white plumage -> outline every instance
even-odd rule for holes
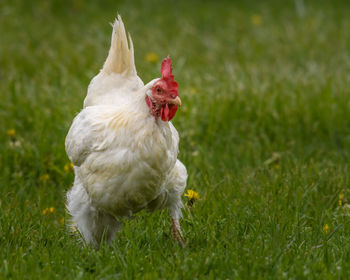
[[[75,118],[66,137],[66,151],[74,166],[75,178],[73,187],[67,194],[67,208],[75,225],[82,235],[87,243],[98,247],[104,236],[109,243],[114,239],[116,231],[121,227],[121,217],[130,217],[139,210],[147,209],[152,211],[157,209],[168,208],[173,221],[173,235],[183,246],[182,235],[178,220],[181,216],[181,196],[186,185],[187,171],[183,164],[177,159],[179,138],[178,133],[170,121],[163,121],[159,114],[164,111],[165,116],[172,107],[182,104],[178,97],[172,94],[169,99],[165,88],[163,99],[159,99],[155,87],[162,79],[154,79],[145,86],[142,81],[137,75],[134,60],[133,46],[130,36],[128,43],[123,23],[119,15],[113,26],[112,41],[108,56],[100,73],[92,79],[88,89],[88,93],[84,101],[84,108]],[[145,97],[149,97],[153,105],[147,105]]]

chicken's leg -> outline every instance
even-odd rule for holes
[[[176,219],[172,218],[172,235],[174,240],[178,242],[181,247],[184,248],[185,246],[185,244],[183,240],[183,237],[181,229],[179,222],[179,219]]]

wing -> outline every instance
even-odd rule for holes
[[[108,111],[109,107],[105,106],[91,106],[82,110],[74,119],[72,124],[66,137],[65,144],[65,148],[68,156],[71,161],[75,166],[79,166],[83,164],[86,159],[91,153],[104,150],[108,145],[106,133],[110,132],[106,128],[106,124],[102,121],[101,112],[104,112],[108,118]]]
[[[87,95],[84,101],[84,107],[98,105],[118,104],[119,99],[127,98],[139,89],[144,85],[141,79],[138,77],[134,61],[134,50],[132,40],[130,36],[127,38],[123,22],[119,14],[113,25],[113,29],[110,49],[106,60],[102,69],[98,75],[93,78],[89,86]]]
[[[85,110],[83,110],[75,117],[67,135],[65,141],[65,148],[68,156],[72,163],[76,166],[80,166],[91,152],[92,148],[94,142],[98,136],[96,133],[92,133],[93,131],[91,128],[91,123]]]

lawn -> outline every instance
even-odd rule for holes
[[[346,1],[182,1],[14,1],[0,1],[0,278],[19,279],[347,279],[350,275],[350,113],[350,3]],[[187,246],[183,249],[171,240],[170,219],[167,211],[137,214],[136,219],[126,222],[111,247],[104,246],[99,250],[83,247],[78,237],[69,234],[65,209],[65,192],[72,186],[73,176],[64,148],[64,140],[73,118],[81,109],[89,81],[99,71],[107,55],[112,30],[110,24],[119,12],[134,40],[136,68],[144,83],[159,76],[161,58],[171,54],[183,104],[173,121],[181,137],[179,158],[186,164],[189,173],[188,188],[199,192],[200,198],[191,208],[185,201],[182,224]]]

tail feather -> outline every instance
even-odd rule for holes
[[[113,25],[113,31],[112,36],[111,45],[108,56],[105,62],[102,70],[108,74],[115,73],[120,74],[124,73],[128,76],[132,75],[136,75],[136,68],[134,62],[134,50],[132,41],[130,33],[127,39],[124,24],[119,14]]]

